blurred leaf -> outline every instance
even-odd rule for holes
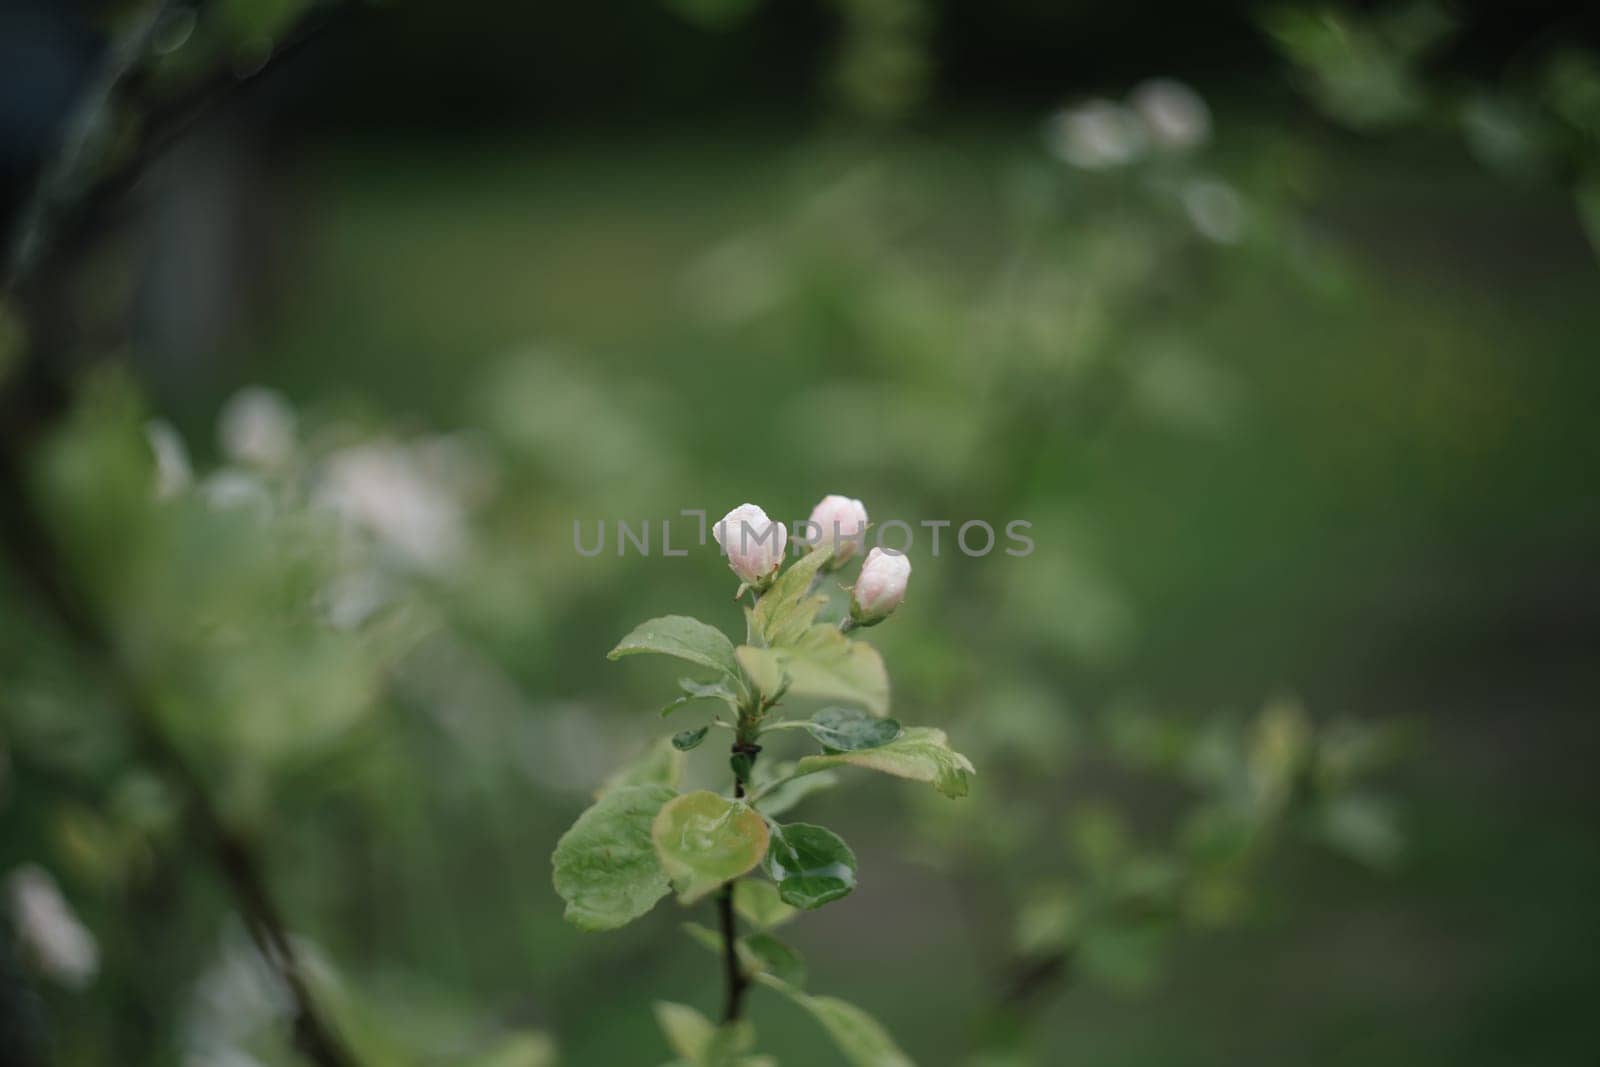
[[[662,738],[651,743],[639,757],[615,771],[605,780],[597,793],[597,799],[616,789],[644,785],[664,785],[676,790],[680,783],[685,761],[683,754],[668,739]]]
[[[718,1026],[690,1006],[669,1002],[657,1002],[655,1006],[656,1018],[670,1047],[687,1063],[699,1067],[724,1067],[734,1061],[734,1057],[752,1047],[754,1042],[754,1026],[747,1020],[729,1025]]]
[[[681,795],[660,809],[651,831],[660,860],[678,892],[681,904],[691,904],[722,884],[742,875],[759,863],[768,848],[769,834],[766,822],[751,808],[705,790]]]
[[[1397,865],[1404,848],[1404,839],[1400,831],[1391,806],[1378,797],[1367,792],[1355,792],[1333,798],[1322,804],[1316,818],[1316,827],[1320,837],[1331,847],[1360,863],[1378,870],[1391,870]]]
[[[729,29],[748,20],[761,4],[763,0],[663,0],[664,5],[685,20],[706,29],[719,31]]]
[[[556,1067],[558,1059],[554,1042],[547,1035],[531,1032],[523,1032],[506,1037],[487,1053],[470,1059],[467,1067]]]
[[[969,790],[968,775],[976,772],[970,761],[950,748],[944,731],[929,727],[909,727],[894,742],[876,749],[803,757],[797,766],[800,773],[847,764],[876,770],[900,777],[932,783],[940,792],[951,798],[965,796]]]
[[[734,905],[739,914],[755,926],[763,930],[772,929],[792,919],[798,910],[782,901],[777,886],[770,882],[754,879],[743,879],[735,884]]]
[[[787,984],[797,987],[803,986],[806,978],[806,967],[803,959],[795,949],[770,934],[764,933],[755,933],[740,939],[740,945],[748,959],[757,964],[753,970],[767,973]]]
[[[806,994],[770,977],[764,977],[766,983],[812,1014],[832,1039],[845,1059],[855,1067],[914,1067],[913,1061],[900,1050],[883,1026],[864,1011],[838,998]]]
[[[837,751],[856,751],[883,746],[895,740],[901,733],[901,726],[896,720],[876,718],[861,709],[830,707],[817,712],[805,725],[807,732],[827,748]]]
[[[647,620],[624,637],[608,655],[609,659],[616,660],[624,656],[645,653],[668,655],[720,671],[737,680],[739,671],[732,644],[720,630],[688,616],[672,615]]]
[[[652,824],[677,793],[663,785],[639,785],[610,790],[580,816],[558,842],[553,857],[555,891],[567,902],[565,919],[586,930],[604,930],[619,927],[648,912],[670,887],[652,839]]]
[[[779,827],[771,842],[767,857],[768,870],[778,885],[778,892],[783,902],[803,910],[813,910],[849,894],[856,885],[857,860],[847,844],[831,831],[816,825],[794,823]]]

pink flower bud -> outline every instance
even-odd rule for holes
[[[787,532],[782,524],[773,522],[759,505],[745,503],[727,513],[713,528],[713,535],[727,557],[731,569],[746,583],[759,587],[769,582],[781,565],[787,540]]]
[[[851,615],[858,624],[870,624],[881,620],[893,612],[903,600],[912,568],[908,557],[903,554],[891,554],[876,546],[868,553],[852,593]]]
[[[867,512],[861,501],[836,494],[831,494],[824,497],[815,507],[806,526],[805,542],[813,546],[834,545],[835,553],[832,562],[834,566],[844,563],[861,550],[868,522]]]

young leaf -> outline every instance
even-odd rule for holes
[[[604,781],[596,794],[598,798],[615,789],[641,785],[664,785],[676,789],[681,780],[685,757],[663,738],[654,742],[632,762],[624,765],[615,771]]]
[[[964,756],[950,748],[943,730],[927,727],[906,727],[896,740],[880,748],[803,757],[796,766],[800,773],[849,764],[876,770],[900,777],[932,783],[940,792],[952,798],[966,795],[968,791],[968,774],[976,773],[971,762]]]
[[[768,871],[778,884],[779,895],[783,902],[803,910],[813,910],[849,894],[856,885],[857,862],[853,853],[843,840],[825,828],[808,824],[796,823],[782,826],[772,839],[767,858]]]
[[[796,909],[782,901],[775,884],[763,880],[743,879],[734,884],[734,905],[738,913],[748,921],[761,930],[770,930],[788,921],[797,913]]]
[[[770,845],[767,824],[755,810],[705,790],[679,796],[661,808],[650,831],[660,860],[684,904],[692,903],[723,883],[738,877],[758,864]]]
[[[754,609],[752,618],[756,632],[767,646],[787,645],[800,641],[811,626],[819,609],[827,604],[826,597],[810,595],[810,590],[817,573],[833,556],[834,548],[830,545],[816,548],[789,566],[766,593],[761,596]]]
[[[658,858],[651,836],[652,826],[662,808],[678,794],[664,785],[639,785],[610,790],[584,812],[558,842],[552,856],[554,888],[567,903],[564,918],[587,931],[617,928],[648,912],[669,890],[668,878]]]
[[[864,1011],[838,998],[806,994],[764,974],[763,983],[775,989],[806,1010],[819,1022],[832,1039],[842,1055],[854,1067],[915,1067],[914,1063],[895,1043],[884,1027]]]
[[[738,661],[765,695],[772,697],[782,682],[790,695],[842,700],[860,704],[876,716],[886,715],[889,707],[889,681],[881,656],[870,644],[848,639],[832,625],[818,624],[810,628],[798,643],[777,648],[739,647],[736,653]]]
[[[776,817],[791,810],[811,794],[825,790],[839,784],[838,775],[831,771],[821,771],[796,778],[776,787],[759,801],[759,809],[769,817]],[[792,761],[773,765],[758,764],[758,768],[766,765],[771,771],[766,780],[771,781],[786,777],[794,771],[797,766]]]
[[[806,975],[806,967],[803,959],[795,949],[768,933],[755,933],[742,938],[739,943],[740,954],[751,971],[757,973],[766,973],[791,986],[803,986]]]
[[[671,739],[671,743],[674,749],[682,752],[686,752],[693,749],[703,742],[709,731],[710,725],[696,729],[686,730],[674,735]]]
[[[856,751],[884,746],[895,740],[903,732],[897,720],[877,718],[858,708],[830,707],[817,712],[805,725],[806,731],[825,747],[837,751]]]
[[[648,620],[635,628],[607,655],[609,659],[616,660],[624,656],[645,653],[668,655],[720,671],[736,680],[739,671],[731,642],[721,631],[692,617],[673,615]]]
[[[709,683],[701,683],[689,678],[681,678],[678,683],[683,695],[670,702],[660,710],[660,714],[664,719],[679,707],[696,700],[711,699],[721,700],[733,710],[737,710],[740,696],[729,683],[729,679],[722,679]]]

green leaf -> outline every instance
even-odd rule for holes
[[[608,659],[616,660],[624,656],[645,653],[668,655],[720,671],[732,678],[737,678],[739,670],[731,641],[719,630],[689,616],[672,615],[652,619],[640,624],[608,653]]]
[[[785,684],[790,695],[842,700],[860,704],[876,716],[886,715],[889,707],[889,681],[881,657],[874,647],[864,642],[850,640],[830,624],[818,624],[811,627],[799,643],[773,648],[741,646],[736,651],[737,660],[764,695],[772,698]]]
[[[849,764],[879,771],[904,778],[932,783],[942,793],[950,797],[965,796],[969,790],[968,775],[976,772],[968,759],[950,748],[943,730],[927,727],[908,727],[892,743],[875,749],[804,757],[797,763],[797,772],[802,773]]]
[[[708,699],[721,700],[736,712],[741,695],[724,680],[720,680],[710,683],[701,683],[689,678],[680,678],[678,684],[684,695],[677,698],[661,709],[660,715],[665,718],[680,706],[697,700]]]
[[[613,789],[584,812],[558,842],[552,857],[555,890],[567,903],[564,918],[587,931],[617,928],[648,912],[670,887],[652,839],[652,825],[666,804],[678,795],[664,785],[643,785]]]
[[[758,806],[761,811],[770,817],[775,817],[791,810],[813,793],[820,792],[839,784],[839,777],[833,771],[820,771],[785,782],[760,799]],[[791,761],[772,765],[757,765],[771,767],[771,772],[765,780],[774,781],[786,777],[796,769],[796,764]]]
[[[614,772],[605,780],[597,793],[597,798],[615,789],[641,785],[664,785],[676,789],[681,780],[685,757],[665,739],[655,741],[637,758]]]
[[[815,549],[789,566],[766,593],[759,598],[752,615],[755,631],[767,646],[789,645],[800,642],[814,622],[817,612],[827,604],[827,597],[810,595],[810,589],[819,570],[833,557],[833,546],[824,546]]]
[[[661,808],[650,831],[660,860],[684,904],[692,903],[720,885],[742,875],[759,863],[769,844],[767,824],[755,810],[706,790],[681,795]]]
[[[767,857],[768,870],[778,885],[779,896],[783,902],[803,910],[813,910],[849,894],[856,885],[857,860],[844,840],[825,828],[808,824],[796,823],[782,826],[772,838]]]
[[[686,752],[692,750],[703,742],[709,731],[710,725],[696,729],[686,730],[674,735],[671,739],[671,744],[677,751]]]
[[[806,967],[802,957],[795,949],[768,933],[755,933],[742,938],[739,943],[740,955],[751,967],[752,972],[766,973],[791,986],[803,986],[806,975]]]
[[[487,1051],[480,1053],[469,1060],[464,1067],[555,1067],[558,1059],[554,1042],[544,1034],[530,1031],[524,1031],[504,1037]]]
[[[890,743],[900,736],[902,729],[897,720],[877,718],[858,708],[830,707],[817,712],[805,725],[807,732],[827,748],[837,751],[856,751],[879,747]]]
[[[854,1067],[915,1067],[914,1063],[897,1045],[884,1027],[864,1011],[841,999],[807,994],[769,976],[762,976],[763,983],[776,990],[809,1012],[823,1027],[846,1060]]]
[[[734,905],[737,912],[753,925],[763,930],[770,930],[790,920],[797,913],[797,909],[783,902],[775,885],[767,880],[743,879],[735,884],[734,895]]]

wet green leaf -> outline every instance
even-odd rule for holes
[[[621,926],[648,912],[670,887],[652,839],[652,825],[666,804],[677,796],[673,789],[660,785],[642,785],[613,789],[585,811],[559,841],[552,856],[555,889],[567,903],[565,919],[586,930],[604,930]]]
[[[710,730],[710,726],[703,726],[697,729],[685,730],[674,735],[671,739],[671,744],[677,751],[686,752],[692,750],[703,742]]]
[[[947,797],[966,796],[969,787],[968,776],[975,772],[971,762],[964,756],[950,748],[943,730],[927,727],[910,727],[904,729],[896,740],[879,748],[805,757],[798,762],[797,768],[800,773],[847,764],[868,768],[897,776],[931,783]]]
[[[607,657],[613,661],[628,655],[651,653],[671,656],[720,671],[732,678],[738,678],[739,671],[732,644],[720,630],[688,616],[671,615],[652,619],[642,623],[620,641]]]
[[[795,823],[782,826],[772,838],[767,857],[768,870],[777,884],[780,898],[785,903],[803,910],[813,910],[849,894],[856,885],[857,860],[844,840],[825,828],[808,824]]]
[[[805,725],[807,732],[825,747],[837,751],[856,751],[879,747],[890,743],[900,736],[902,729],[897,720],[877,718],[858,708],[830,707],[817,712]]]
[[[661,717],[666,717],[679,707],[697,700],[710,699],[721,700],[733,710],[738,710],[739,695],[727,680],[720,680],[710,683],[701,683],[689,678],[681,678],[678,683],[683,695],[672,701],[660,710]]]
[[[651,831],[660,861],[679,893],[679,900],[686,905],[753,868],[767,851],[770,836],[763,817],[749,807],[705,790],[679,796],[660,809]]]

